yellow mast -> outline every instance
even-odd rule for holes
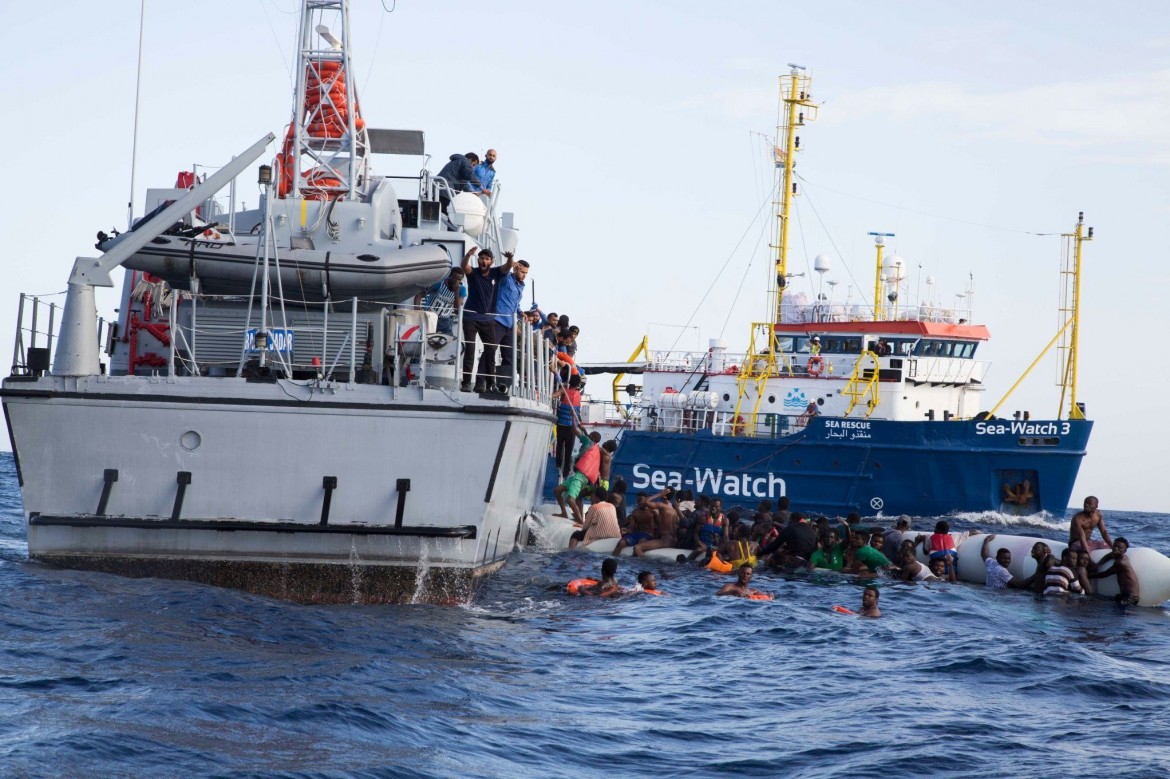
[[[782,301],[787,281],[786,265],[789,242],[790,213],[796,189],[794,171],[796,154],[801,148],[796,132],[805,122],[815,120],[818,106],[811,100],[811,77],[806,74],[804,67],[789,63],[790,73],[779,78],[780,102],[774,161],[780,171],[776,242],[770,247],[776,250],[775,275],[770,287],[772,309],[770,322],[752,324],[752,335],[738,378],[738,397],[731,427],[732,435],[756,435],[759,409],[769,377],[778,375],[780,365],[787,364],[787,357],[781,354],[775,335],[776,328],[782,321]],[[751,384],[755,384],[755,398],[747,419],[741,414]],[[757,333],[766,333],[766,344],[761,350],[756,340]]]
[[[894,237],[893,233],[870,232],[867,234],[874,237],[876,252],[876,263],[874,297],[873,314],[873,321],[880,321],[883,315],[882,276],[882,269],[885,238]]]
[[[1080,298],[1083,242],[1093,240],[1093,228],[1089,227],[1085,230],[1083,212],[1078,212],[1078,221],[1072,233],[1063,234],[1064,238],[1072,240],[1072,269],[1065,268],[1064,273],[1071,275],[1071,288],[1066,293],[1066,307],[1070,324],[1062,391],[1061,410],[1063,410],[1065,394],[1069,397],[1068,419],[1085,419],[1084,414],[1077,401],[1078,357],[1080,322]]]
[[[779,78],[782,105],[777,130],[777,144],[774,150],[776,167],[782,167],[779,207],[777,214],[777,243],[770,248],[776,249],[773,324],[781,323],[781,304],[787,280],[786,266],[789,243],[790,211],[796,190],[794,177],[795,157],[799,147],[799,139],[796,133],[806,120],[812,121],[816,119],[817,105],[811,101],[811,77],[806,74],[804,67],[790,63],[790,74]],[[807,114],[801,108],[809,109]]]

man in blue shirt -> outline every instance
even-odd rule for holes
[[[496,309],[497,286],[499,280],[508,275],[514,264],[512,252],[505,253],[506,263],[493,268],[494,254],[488,249],[483,249],[473,246],[463,258],[462,267],[466,278],[468,293],[463,312],[463,350],[461,391],[472,391],[472,373],[477,335],[483,346],[474,388],[476,392],[485,392],[496,383],[495,358],[499,339],[496,327]],[[472,271],[471,260],[478,251],[478,267]]]
[[[484,160],[474,167],[474,173],[479,181],[479,190],[483,195],[491,196],[495,173],[494,167],[494,163],[497,157],[496,150],[490,149],[486,152]]]
[[[506,391],[512,384],[514,365],[513,334],[520,319],[520,303],[523,296],[529,265],[527,261],[521,260],[516,262],[511,274],[504,277],[497,283],[496,315],[495,319],[497,340],[502,356],[498,381],[501,391]]]

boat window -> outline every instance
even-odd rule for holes
[[[915,339],[897,339],[890,341],[892,348],[892,353],[901,356],[909,356],[914,354],[914,349],[917,342]]]
[[[844,354],[858,354],[861,350],[861,338],[857,336],[826,336],[821,338],[823,353]]]
[[[953,342],[945,341],[941,341],[936,344],[935,356],[944,357],[948,357],[952,356],[952,350]]]
[[[794,339],[790,336],[777,336],[775,340],[780,351],[784,353],[790,353],[794,351]]]
[[[919,340],[915,348],[914,354],[918,356],[933,356],[935,344],[933,341],[925,340]]]

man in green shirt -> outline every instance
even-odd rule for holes
[[[831,529],[828,533],[820,536],[818,549],[810,556],[808,565],[809,569],[818,568],[840,571],[844,567],[845,545],[839,542],[839,532],[835,529]]]
[[[851,537],[851,547],[845,552],[844,569],[856,574],[865,572],[878,573],[881,569],[891,567],[892,563],[882,552],[868,544],[869,536],[865,531],[855,531]]]

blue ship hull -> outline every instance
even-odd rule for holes
[[[1044,511],[1059,515],[1067,508],[1093,424],[1083,420],[1015,421],[1011,420],[923,422],[819,418],[813,419],[805,430],[787,436],[751,438],[646,431],[623,431],[612,472],[626,479],[632,492],[656,491],[668,486],[722,498],[725,505],[753,507],[761,500],[789,496],[795,509],[814,514],[843,515],[849,512],[937,516],[960,512],[991,511],[1024,515]]]

